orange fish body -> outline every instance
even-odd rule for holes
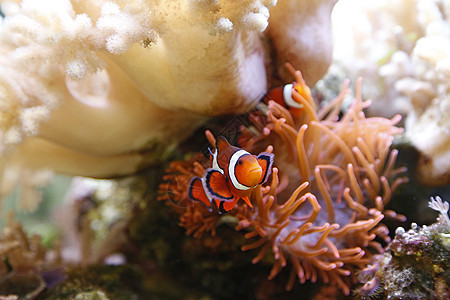
[[[216,148],[211,154],[211,168],[206,169],[202,178],[194,177],[189,185],[188,196],[192,201],[199,201],[211,209],[213,202],[222,213],[230,211],[239,199],[243,199],[251,208],[252,206],[248,198],[254,188],[259,185],[265,183],[270,175],[274,157],[272,153],[263,152],[256,156],[238,147],[231,146],[224,137],[219,137],[216,142]]]
[[[264,98],[265,98],[266,102],[269,100],[272,100],[284,107],[288,109],[294,117],[299,117],[303,112],[303,105],[295,99],[292,94],[294,89],[301,97],[307,100],[311,97],[311,93],[309,87],[295,82],[292,84],[288,84],[284,86],[277,87],[269,91]]]

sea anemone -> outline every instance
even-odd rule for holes
[[[385,215],[397,218],[405,218],[385,208],[394,190],[407,179],[398,176],[405,168],[394,169],[394,164],[399,151],[390,149],[394,135],[403,131],[394,125],[401,119],[399,115],[390,120],[383,118],[366,118],[362,110],[371,103],[363,102],[361,96],[361,80],[357,81],[356,96],[351,105],[343,115],[339,115],[342,102],[348,91],[348,82],[344,83],[341,93],[336,99],[317,111],[313,99],[293,91],[293,98],[304,106],[303,118],[294,121],[288,110],[272,101],[268,105],[267,119],[261,134],[252,136],[250,129],[243,133],[250,138],[247,143],[251,151],[268,140],[273,146],[279,172],[275,169],[271,185],[252,195],[258,204],[253,212],[243,207],[237,217],[241,220],[237,229],[251,228],[246,238],[260,238],[242,249],[247,250],[262,247],[254,262],[261,260],[269,249],[273,250],[276,261],[269,277],[273,278],[285,266],[288,259],[293,263],[292,276],[286,287],[292,288],[296,275],[302,283],[308,280],[315,282],[319,277],[325,282],[330,282],[339,286],[345,294],[349,293],[349,282],[342,279],[352,274],[352,269],[359,269],[368,263],[373,252],[384,252],[381,244],[373,239],[378,236],[388,242],[387,228],[379,223]],[[291,69],[298,83],[305,85],[301,73]],[[261,126],[261,119],[254,118],[257,128]]]
[[[159,186],[160,194],[158,200],[163,201],[167,201],[167,204],[172,207],[176,212],[180,214],[180,226],[186,228],[188,234],[192,234],[197,238],[202,237],[204,233],[209,232],[214,236],[215,234],[215,225],[221,216],[216,213],[212,213],[203,205],[199,202],[192,202],[187,197],[187,188],[191,179],[196,176],[202,177],[205,170],[208,166],[209,161],[202,154],[198,154],[186,161],[182,161],[172,162],[167,170],[163,178],[164,182]]]
[[[403,130],[395,126],[401,116],[396,116],[391,120],[383,118],[366,118],[362,110],[370,104],[361,99],[361,80],[357,81],[355,100],[341,117],[341,105],[349,89],[346,81],[339,96],[318,110],[309,93],[302,95],[293,90],[293,99],[304,106],[304,113],[295,119],[287,108],[272,101],[263,109],[250,114],[251,126],[241,128],[240,146],[254,154],[272,145],[275,156],[275,165],[271,179],[266,185],[255,189],[250,198],[254,206],[253,210],[244,205],[239,205],[231,213],[240,220],[236,230],[248,230],[244,237],[255,240],[241,248],[245,251],[260,248],[259,252],[253,260],[254,264],[263,259],[271,249],[276,260],[268,278],[273,279],[290,260],[292,264],[291,275],[286,287],[291,290],[297,276],[300,282],[321,280],[338,286],[345,294],[349,294],[352,280],[349,276],[369,263],[374,253],[383,253],[383,247],[376,237],[389,242],[388,229],[379,222],[386,216],[402,220],[403,216],[385,208],[394,190],[407,179],[399,176],[406,168],[394,168],[398,150],[389,150],[394,136]],[[182,225],[197,236],[214,229],[213,216],[217,221],[220,217],[187,200],[186,196],[187,181],[196,174],[200,174],[208,164],[204,158],[202,163],[191,158],[190,162],[174,162],[164,180],[171,182],[160,186],[173,195],[167,193],[159,199],[172,199],[188,205],[177,205],[177,209],[181,214]],[[298,84],[307,88],[300,72],[288,66]]]

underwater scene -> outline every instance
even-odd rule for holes
[[[184,300],[243,300],[450,299],[450,0],[0,0],[0,300],[40,299],[109,300],[121,299]]]

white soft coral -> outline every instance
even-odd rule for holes
[[[337,48],[336,57],[340,63],[347,66],[348,70],[354,70],[368,79],[369,87],[366,91],[366,96],[375,100],[370,113],[380,115],[390,116],[399,112],[409,115],[405,122],[406,134],[411,142],[422,154],[418,166],[419,180],[428,185],[441,185],[450,183],[450,96],[450,1],[436,0],[397,0],[363,1],[348,0],[340,2],[343,12],[341,21],[354,22],[353,31],[350,26],[335,29],[341,34],[336,36]],[[355,15],[357,18],[347,18],[349,14]]]
[[[151,0],[44,0],[0,1],[5,16],[0,27],[0,153],[3,164],[7,159],[9,168],[48,168],[64,173],[96,177],[107,177],[129,174],[160,161],[183,139],[190,135],[208,116],[246,112],[256,104],[268,88],[270,43],[277,34],[273,32],[269,38],[262,33],[268,26],[269,13],[276,0],[175,0],[171,1]],[[302,35],[301,43],[316,45],[328,36],[329,27],[312,26],[318,31],[318,35]],[[302,19],[302,13],[310,17],[318,10],[313,6],[306,9],[308,1],[303,1],[289,14]],[[287,61],[285,55],[301,56],[305,53],[298,47],[292,52],[280,52],[276,61]],[[335,0],[321,0],[329,13]],[[294,33],[306,23],[290,25],[289,32]],[[315,70],[322,53],[315,53],[318,60],[308,59]],[[288,6],[281,6],[279,17]],[[320,11],[321,21],[328,16]],[[321,66],[329,65],[326,58]]]

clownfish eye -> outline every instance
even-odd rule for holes
[[[237,164],[238,162],[238,165],[242,165],[242,160],[238,160]]]

